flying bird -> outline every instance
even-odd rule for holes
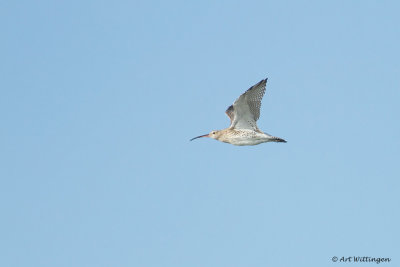
[[[195,137],[190,140],[191,141],[198,138],[207,137],[215,139],[219,141],[239,146],[256,145],[266,142],[282,142],[287,143],[284,139],[272,136],[259,130],[259,129],[256,123],[260,116],[261,101],[265,93],[268,77],[250,88],[237,99],[226,111],[227,114],[231,121],[230,127],[222,130],[214,130],[207,134]]]

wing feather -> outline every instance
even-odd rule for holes
[[[267,79],[261,81],[255,85],[251,87],[236,100],[226,111],[226,113],[231,120],[230,128],[259,130],[258,129],[256,122],[259,119],[260,115],[261,102],[264,95],[265,94]]]

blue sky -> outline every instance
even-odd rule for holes
[[[400,102],[400,4],[396,1],[49,1],[8,1],[0,4],[1,51],[0,108],[1,119],[0,258],[1,266],[254,266],[336,266],[330,258],[354,256],[391,257],[391,266],[397,265],[400,248],[399,214]],[[189,143],[191,137],[227,127],[230,121],[223,111],[245,90],[265,77],[269,78],[258,125],[264,131],[288,140],[287,144],[269,143],[251,147],[238,147],[203,138]]]

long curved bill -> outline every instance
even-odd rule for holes
[[[208,137],[209,135],[210,134],[206,134],[204,135],[198,136],[191,139],[189,140],[192,141],[198,138],[204,137]]]

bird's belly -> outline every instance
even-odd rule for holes
[[[257,145],[261,143],[262,143],[270,141],[268,140],[264,137],[255,135],[256,136],[250,136],[241,137],[243,136],[238,136],[229,140],[229,141],[226,142],[229,143],[233,145],[242,146],[246,146]]]

